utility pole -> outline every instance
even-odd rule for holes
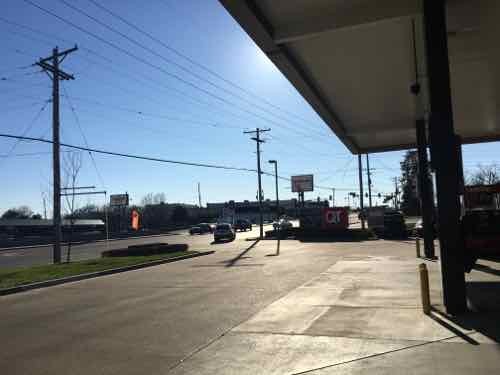
[[[200,182],[198,182],[198,198],[199,206],[200,210],[202,208],[202,204],[201,193]]]
[[[335,207],[335,188],[332,188],[332,207]]]
[[[43,207],[44,217],[45,221],[47,218],[46,201],[45,193],[43,191],[42,194],[42,201]]]
[[[256,134],[256,136],[251,138],[252,140],[256,141],[257,149],[257,163],[258,185],[258,194],[259,208],[260,230],[260,234],[259,239],[263,239],[264,236],[263,231],[263,222],[262,199],[262,190],[261,177],[261,173],[260,144],[265,142],[260,137],[260,133],[269,131],[272,129],[264,129],[256,128],[256,131],[245,131],[244,134]]]
[[[398,210],[398,199],[399,191],[397,177],[394,177],[395,189],[394,201],[395,209]]]
[[[369,154],[366,154],[367,172],[368,186],[368,190],[369,206],[371,209],[372,205],[372,195],[371,190],[372,184],[370,168],[369,159]]]
[[[280,210],[279,197],[278,180],[277,161],[278,160],[271,160],[267,161],[271,164],[274,164],[275,177],[275,181],[276,199],[276,212],[277,218],[279,218]]]
[[[53,217],[54,233],[53,258],[54,263],[61,263],[61,240],[62,236],[61,229],[61,192],[60,169],[60,139],[59,98],[59,80],[74,80],[73,76],[59,69],[60,64],[65,59],[67,55],[77,50],[77,46],[65,51],[59,52],[57,47],[53,49],[52,56],[40,60],[34,64],[42,68],[52,80],[53,86],[52,94],[53,114]]]

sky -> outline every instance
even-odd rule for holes
[[[347,192],[358,190],[357,157],[352,155],[295,89],[216,0],[150,0],[146,2],[137,0],[97,2],[155,38],[156,42],[97,6],[90,0],[3,0],[0,21],[2,60],[0,64],[0,94],[1,132],[50,139],[52,122],[51,82],[48,76],[32,65],[40,58],[48,57],[55,46],[62,50],[78,45],[79,49],[65,58],[61,68],[76,79],[61,82],[61,142],[111,151],[166,159],[256,169],[256,145],[244,131],[260,128],[271,128],[264,135],[262,150],[263,170],[272,172],[268,159],[278,159],[278,173],[285,177],[300,174],[314,174],[315,184],[325,187],[306,194],[306,199],[328,198],[334,187],[336,204],[345,205]],[[110,194],[129,193],[132,204],[138,204],[147,193],[165,193],[167,202],[198,203],[197,184],[201,185],[202,203],[256,198],[257,173],[204,168],[130,159],[82,152],[82,168],[77,181],[78,186],[93,186]],[[43,196],[50,203],[52,176],[51,145],[0,138],[0,168],[4,182],[0,187],[0,213],[12,207],[28,205],[36,212],[43,213]],[[374,193],[391,193],[394,189],[394,177],[399,176],[399,165],[404,152],[370,154]],[[469,174],[479,164],[490,164],[499,160],[498,143],[464,146],[464,167]],[[274,199],[274,179],[266,175],[263,179],[264,199]],[[289,182],[280,180],[280,199],[294,198]],[[104,204],[104,195],[80,197],[78,204]],[[76,26],[72,26],[28,3],[36,4]],[[63,165],[68,149],[62,148]],[[90,19],[82,11],[100,22]]]

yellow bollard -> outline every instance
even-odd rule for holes
[[[416,257],[419,258],[421,257],[420,246],[420,238],[416,238]]]
[[[420,281],[421,291],[422,307],[425,314],[429,315],[431,311],[430,297],[429,290],[429,284],[428,271],[425,263],[421,263],[419,266]]]

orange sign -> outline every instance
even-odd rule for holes
[[[134,230],[139,230],[139,220],[140,216],[137,210],[132,210],[131,217],[132,220],[131,225]]]

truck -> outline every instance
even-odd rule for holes
[[[462,203],[461,231],[466,255],[466,271],[470,271],[477,259],[486,257],[500,258],[500,183],[487,185],[473,185],[465,186]]]

